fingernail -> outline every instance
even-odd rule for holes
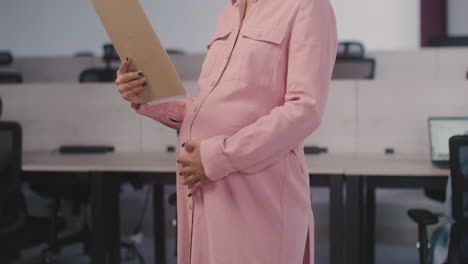
[[[188,197],[191,197],[193,195],[190,193],[189,192]]]
[[[126,61],[130,60],[128,59],[130,58],[126,57]]]
[[[182,145],[183,148],[185,145],[185,141]]]
[[[142,72],[139,72],[138,75],[140,76],[144,76]]]
[[[142,84],[142,87],[146,87],[147,85],[146,81],[145,83]]]

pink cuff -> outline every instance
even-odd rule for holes
[[[137,104],[131,103],[131,108],[135,110],[136,111],[138,111],[140,109],[141,105],[142,104]]]
[[[207,176],[210,180],[215,181],[221,179],[225,177],[231,173],[237,171],[232,165],[227,156],[223,153],[222,147],[225,137],[220,135],[214,137],[203,140],[200,143],[200,151],[201,159],[205,172]]]

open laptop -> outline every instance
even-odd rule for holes
[[[450,137],[454,135],[461,135],[468,134],[468,117],[430,117],[428,120],[428,125],[430,146],[431,158],[433,164],[438,167],[445,168],[449,168],[449,146],[448,142]]]

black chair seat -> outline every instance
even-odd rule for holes
[[[415,222],[419,224],[426,225],[430,225],[437,224],[438,222],[438,217],[434,214],[429,211],[422,209],[411,209],[409,210],[408,211],[408,216]]]

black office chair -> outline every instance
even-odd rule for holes
[[[89,68],[80,73],[79,81],[80,83],[93,82],[114,82],[116,79],[116,73],[117,69],[111,69],[93,68]]]
[[[13,57],[11,53],[12,52],[6,51],[0,51],[0,65],[10,65],[13,61]]]
[[[436,262],[435,251],[442,244],[446,244],[448,230],[450,230],[447,259],[442,263],[453,264],[464,264],[468,263],[468,136],[454,136],[449,139],[451,184],[452,190],[452,207],[453,223],[450,228],[442,227],[437,228],[429,240],[427,233],[427,226],[438,223],[438,216],[424,209],[410,209],[408,212],[409,217],[418,224],[419,250],[420,264],[435,264],[441,262]]]
[[[21,126],[15,122],[0,121],[0,264],[8,263],[20,257],[20,251],[25,248],[30,248],[44,243],[49,241],[50,234],[51,218],[46,218],[33,217],[28,214],[26,204],[21,189],[21,169],[22,137]],[[58,219],[57,226],[58,230],[64,230],[64,223],[63,219]]]
[[[9,84],[17,83],[21,83],[23,82],[23,78],[21,74],[20,73],[12,72],[0,72],[0,84],[6,84],[11,83]]]
[[[23,81],[23,77],[21,73],[13,72],[0,72],[0,84],[15,83],[22,83]],[[13,61],[13,57],[11,53],[7,51],[0,51],[0,66],[6,66],[11,65]]]
[[[337,55],[335,65],[332,74],[332,79],[374,79],[375,71],[375,59],[365,57],[365,49],[363,44],[359,42],[340,42],[338,45]]]
[[[111,63],[114,61],[121,61],[115,49],[112,44],[103,44],[103,56],[102,58],[105,63],[105,68],[91,68],[87,69],[80,73],[79,80],[80,83],[91,82],[114,82],[116,79],[116,73],[117,69],[111,67]]]
[[[166,49],[166,53],[170,55],[183,55],[186,53],[182,50],[178,49]]]

